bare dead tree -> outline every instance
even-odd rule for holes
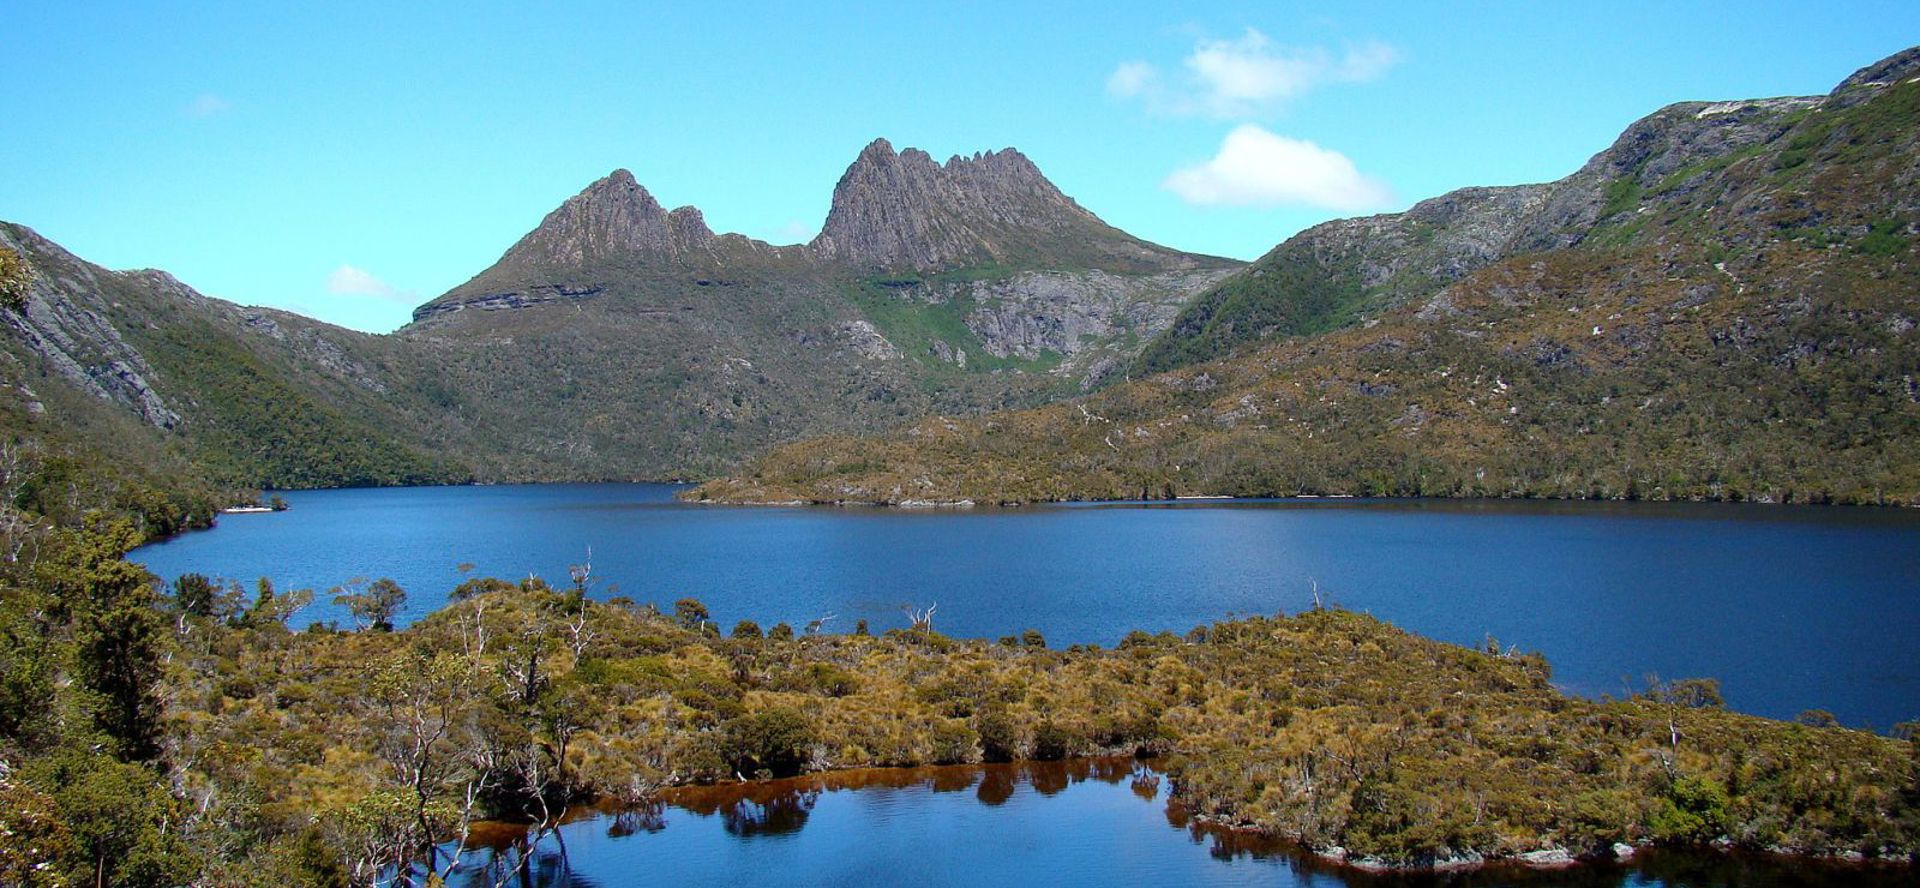
[[[27,446],[10,442],[0,443],[0,557],[8,563],[19,562],[23,552],[36,535],[37,526],[14,506],[35,466],[33,454]]]
[[[569,635],[569,646],[576,660],[582,656],[584,650],[598,636],[588,619],[589,611],[584,607],[563,624]]]
[[[592,553],[590,545],[586,549],[586,559],[584,563],[570,566],[569,573],[574,591],[582,595],[586,593],[591,582],[592,566]]]
[[[929,605],[923,609],[915,608],[911,603],[902,605],[902,609],[910,623],[910,628],[915,631],[926,632],[932,632],[932,619],[937,607],[937,602]]]

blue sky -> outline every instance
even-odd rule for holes
[[[204,292],[239,302],[286,307],[362,330],[387,331],[405,322],[412,307],[475,275],[564,198],[617,167],[627,167],[667,206],[699,205],[712,226],[782,243],[817,232],[836,180],[861,147],[878,136],[940,156],[1017,146],[1086,208],[1136,235],[1184,249],[1253,259],[1297,230],[1328,218],[1395,209],[1460,186],[1553,180],[1574,170],[1633,120],[1669,102],[1824,92],[1857,68],[1920,41],[1920,3],[1729,3],[1699,4],[1481,3],[978,3],[794,4],[468,3],[8,3],[0,11],[0,218],[29,225],[84,257],[111,267],[162,267]]]

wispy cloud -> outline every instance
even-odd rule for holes
[[[410,303],[416,301],[418,294],[398,289],[364,270],[347,264],[342,264],[329,274],[326,283],[327,292],[336,295],[369,297],[392,302]]]
[[[1189,203],[1204,206],[1264,206],[1303,205],[1349,212],[1381,208],[1392,200],[1392,192],[1383,182],[1362,174],[1348,157],[1310,142],[1277,135],[1253,124],[1243,124],[1229,133],[1215,157],[1201,164],[1175,171],[1161,184]]]
[[[775,230],[772,242],[776,244],[787,244],[804,243],[810,241],[817,232],[817,226],[811,225],[799,220],[792,220],[785,223]]]
[[[1171,76],[1149,62],[1136,60],[1120,63],[1108,77],[1106,86],[1110,96],[1140,101],[1157,113],[1206,116],[1225,119],[1256,117],[1271,112],[1289,101],[1324,84],[1362,82],[1379,79],[1400,59],[1397,49],[1378,41],[1352,45],[1337,53],[1323,47],[1278,47],[1264,33],[1249,27],[1240,37],[1232,39],[1201,38],[1183,61],[1181,74]]]
[[[1107,89],[1111,95],[1127,98],[1139,97],[1158,87],[1159,71],[1152,65],[1143,61],[1121,62],[1109,76],[1107,83]]]
[[[185,106],[184,111],[187,116],[195,118],[205,118],[221,114],[231,109],[231,103],[222,97],[210,93],[199,95]]]

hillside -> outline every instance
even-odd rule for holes
[[[201,499],[238,496],[237,488],[445,482],[469,477],[462,467],[432,453],[422,390],[429,375],[389,342],[278,311],[246,308],[203,296],[162,271],[114,272],[89,264],[23,226],[0,223],[0,249],[20,257],[24,271],[18,301],[0,314],[0,433],[36,463],[69,461],[75,466],[67,499],[96,505],[114,498],[79,488],[122,485]]]
[[[1150,366],[1234,353],[1103,391],[1076,403],[977,418],[927,420],[883,438],[829,438],[780,449],[739,477],[703,486],[696,496],[720,500],[874,502],[1335,494],[1694,498],[1879,502],[1920,501],[1920,462],[1909,443],[1920,430],[1920,347],[1912,333],[1920,307],[1915,231],[1920,219],[1920,51],[1908,51],[1856,73],[1826,97],[1675,105],[1644,119],[1574,176],[1550,186],[1469,190],[1424,203],[1405,214],[1332,223],[1303,233],[1200,299],[1142,359]]]
[[[1144,374],[1221,357],[1266,339],[1324,332],[1427,297],[1479,269],[1513,257],[1555,250],[1615,246],[1633,240],[1634,222],[1661,213],[1705,212],[1694,191],[1722,186],[1717,171],[1778,141],[1786,130],[1829,101],[1828,97],[1788,97],[1719,103],[1691,102],[1668,107],[1633,124],[1610,146],[1568,177],[1548,184],[1465,188],[1419,203],[1405,212],[1327,222],[1289,239],[1237,276],[1198,297],[1165,333],[1144,351],[1135,369]],[[1842,85],[1831,99],[1836,108],[1861,99],[1866,84],[1893,81],[1914,63],[1910,53],[1903,53],[1859,72]],[[1783,182],[1728,183],[1748,205]]]

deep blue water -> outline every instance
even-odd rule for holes
[[[316,604],[295,621],[340,619],[325,590],[355,577],[392,577],[409,591],[407,618],[437,608],[471,562],[474,575],[543,576],[559,584],[590,550],[597,597],[622,595],[668,607],[681,596],[700,598],[723,627],[741,619],[796,625],[831,614],[827,631],[847,631],[862,617],[877,631],[906,624],[900,606],[937,604],[935,627],[951,635],[995,637],[1035,627],[1053,644],[1115,644],[1129,629],[1177,631],[1227,616],[1299,611],[1311,605],[1313,582],[1330,603],[1370,612],[1416,633],[1476,645],[1488,637],[1546,653],[1563,688],[1590,696],[1640,688],[1646,677],[1718,677],[1733,708],[1784,719],[1810,708],[1828,709],[1849,725],[1882,728],[1920,715],[1920,511],[1793,506],[1344,500],[1075,506],[954,511],[697,506],[674,503],[669,486],[602,484],[285,492],[289,513],[223,516],[218,528],[141,549],[133,556],[169,580],[187,571],[316,591]]]

